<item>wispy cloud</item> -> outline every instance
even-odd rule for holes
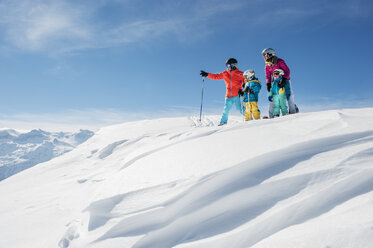
[[[354,16],[361,14],[370,15],[371,11],[364,8],[365,1],[351,0],[336,4],[332,2],[287,1],[279,3],[273,0],[261,0],[247,1],[233,0],[226,2],[215,0],[170,1],[160,0],[155,3],[141,0],[102,0],[98,1],[46,0],[5,0],[0,3],[0,25],[3,38],[2,47],[6,45],[28,51],[41,51],[49,53],[61,53],[93,48],[103,48],[150,40],[170,34],[182,41],[201,38],[214,32],[213,24],[228,14],[235,17],[245,16],[251,20],[246,24],[258,28],[277,23],[288,23],[307,18],[316,18],[321,15],[328,16],[345,16],[346,12]],[[112,12],[119,11],[113,17]]]
[[[5,1],[0,4],[0,23],[4,28],[7,41],[19,48],[31,51],[48,48],[63,44],[74,44],[74,42],[90,39],[91,33],[90,27],[84,21],[84,10],[78,6],[73,6],[62,1],[40,1],[42,0],[32,1],[17,0],[15,1]]]
[[[177,32],[178,28],[177,29],[177,24],[173,21],[166,20],[162,21],[154,20],[142,20],[129,23],[125,23],[108,31],[106,34],[106,39],[102,40],[103,45],[109,46],[114,44],[123,43],[130,43],[135,42],[139,40],[146,39],[146,37],[154,37],[170,32]]]
[[[111,16],[107,9],[109,5],[115,4],[124,9],[129,9],[134,2],[133,0],[123,1],[100,1],[93,3],[63,0],[37,0],[33,1],[23,0],[7,0],[0,3],[0,21],[5,39],[8,45],[28,51],[45,51],[55,53],[94,48],[103,48],[147,40],[167,34],[185,37],[193,33],[195,38],[196,33],[209,33],[205,23],[210,18],[218,13],[235,10],[241,6],[237,1],[222,4],[215,0],[203,1],[197,1],[193,4],[169,3],[165,2],[159,4],[143,3],[150,14],[142,13],[141,9],[136,9],[137,15],[126,14],[129,10],[121,17],[111,21]],[[205,6],[203,12],[195,6]],[[194,32],[197,30],[201,31],[202,28],[206,28],[204,32]]]

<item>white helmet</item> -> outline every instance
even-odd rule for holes
[[[252,69],[248,69],[250,70],[246,70],[243,74],[244,77],[250,80],[254,78],[255,76],[255,71]]]
[[[277,75],[275,74],[282,76],[284,75],[284,71],[281,69],[276,69],[273,71],[273,75]]]
[[[276,54],[275,50],[272,48],[266,48],[262,51],[262,55],[267,55],[269,58],[275,56]]]

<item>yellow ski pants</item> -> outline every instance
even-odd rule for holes
[[[244,114],[245,114],[245,121],[252,120],[252,116],[255,119],[260,119],[260,110],[258,108],[257,102],[246,102],[246,109]]]

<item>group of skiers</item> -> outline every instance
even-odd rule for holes
[[[202,70],[201,69],[200,76],[215,80],[224,80],[226,85],[225,103],[223,113],[220,121],[219,126],[227,124],[229,111],[230,111],[234,104],[239,112],[245,116],[245,120],[260,119],[260,111],[258,107],[258,98],[261,87],[261,83],[255,75],[255,71],[251,69],[242,72],[237,67],[237,60],[233,58],[229,58],[226,62],[227,70],[217,74],[208,73]],[[280,117],[280,111],[282,115],[297,113],[299,111],[294,101],[294,97],[290,81],[290,71],[284,60],[277,57],[274,49],[270,48],[267,48],[262,51],[263,58],[266,64],[265,69],[267,92],[268,90],[269,110],[269,118]]]

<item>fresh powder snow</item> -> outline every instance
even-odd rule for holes
[[[217,127],[220,116],[204,116],[201,123],[196,117],[167,118],[129,122],[100,129],[95,135],[69,152],[16,174],[0,182],[0,247],[22,248],[26,247],[45,248],[57,247],[64,248],[227,248],[369,248],[373,245],[373,108],[361,108],[296,114],[273,119],[244,122],[240,116],[231,116],[228,125]]]

